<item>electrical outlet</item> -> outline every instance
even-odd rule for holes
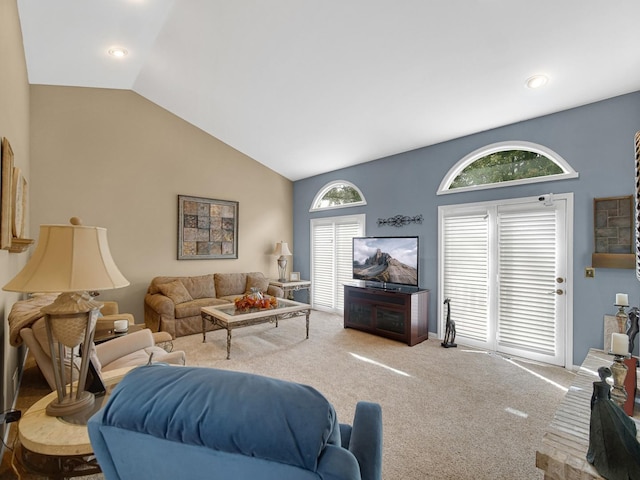
[[[591,267],[586,267],[585,270],[585,277],[588,278],[594,278],[595,276],[595,268]]]

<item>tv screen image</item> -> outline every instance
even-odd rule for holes
[[[418,236],[409,237],[353,237],[353,279],[375,282],[388,283],[418,287]]]

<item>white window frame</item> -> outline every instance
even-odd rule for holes
[[[366,205],[367,203],[362,191],[353,183],[345,180],[336,180],[328,183],[321,188],[316,195],[313,200],[309,211],[312,212],[336,209],[350,207]],[[343,185],[349,186],[357,191],[362,199],[362,201],[345,204],[322,207],[318,206],[318,205],[327,192],[336,187]]]
[[[577,178],[580,175],[572,168],[570,164],[554,151],[542,145],[523,141],[509,141],[495,143],[478,149],[470,153],[456,163],[447,173],[440,184],[437,193],[439,195],[519,185],[561,180],[573,178]],[[476,185],[451,189],[450,187],[452,183],[465,168],[476,161],[488,155],[502,151],[508,151],[511,150],[522,150],[537,153],[546,157],[557,165],[562,169],[563,173],[559,174],[500,182],[480,185]]]

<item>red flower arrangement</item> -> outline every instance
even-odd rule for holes
[[[265,309],[277,308],[277,297],[269,297],[257,296],[253,294],[248,294],[236,299],[235,304],[236,309],[241,310],[248,310],[252,308]]]

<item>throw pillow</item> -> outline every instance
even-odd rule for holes
[[[263,274],[259,272],[253,272],[247,274],[246,287],[245,293],[251,293],[251,288],[257,288],[261,293],[266,293],[269,286],[269,282],[267,278],[265,278]]]
[[[178,279],[173,281],[159,285],[161,293],[170,298],[175,304],[179,304],[187,302],[193,300],[193,299],[181,281]]]

